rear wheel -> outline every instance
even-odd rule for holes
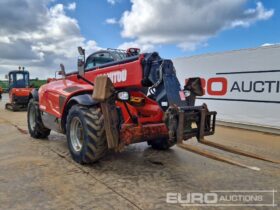
[[[32,98],[29,102],[28,107],[27,117],[28,125],[28,129],[31,136],[31,137],[36,138],[44,138],[48,137],[51,131],[51,130],[45,127],[44,126],[42,122],[41,116],[40,114],[38,102],[33,99]]]
[[[152,148],[158,150],[167,150],[171,147],[175,145],[175,142],[172,142],[165,138],[161,139],[160,139],[149,141],[148,140],[148,145],[151,145]]]
[[[74,105],[70,110],[67,119],[66,131],[67,137],[68,147],[70,151],[72,158],[77,162],[81,164],[96,162],[98,160],[103,157],[107,150],[107,144],[105,131],[104,126],[104,119],[102,114],[100,108],[95,107],[89,108],[82,106],[78,105]]]

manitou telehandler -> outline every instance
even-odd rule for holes
[[[25,67],[19,67],[19,70],[10,71],[6,77],[8,80],[9,100],[9,102],[5,104],[6,109],[14,111],[26,110],[31,94],[31,92],[34,88],[30,86],[29,74],[30,73],[23,68]]]
[[[172,61],[161,58],[156,52],[140,54],[139,49],[131,48],[126,51],[109,49],[96,52],[85,58],[85,50],[79,47],[78,71],[66,74],[62,64],[60,73],[62,77],[40,87],[39,91],[33,90],[31,99],[29,103],[27,116],[29,133],[33,138],[45,138],[49,135],[51,130],[66,134],[69,149],[73,159],[80,164],[94,162],[100,159],[109,148],[119,151],[126,145],[145,141],[155,149],[165,150],[177,143],[186,149],[195,151],[194,147],[188,147],[181,141],[196,137],[200,142],[206,136],[214,134],[216,112],[209,112],[206,105],[195,106],[195,98],[203,94],[200,78],[189,78],[185,86],[181,89]]]

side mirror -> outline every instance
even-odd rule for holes
[[[60,68],[59,75],[61,75],[64,79],[66,77],[65,66],[62,64],[60,64]]]
[[[83,49],[83,48],[79,46],[78,49],[79,54],[81,55],[85,55],[85,49]]]
[[[78,51],[80,55],[78,58],[78,63],[77,61],[78,69],[78,73],[80,76],[84,76],[85,68],[85,51],[82,47],[78,47]]]
[[[63,78],[65,78],[66,77],[65,68],[63,64],[60,64],[60,70],[55,72],[55,77],[56,79],[58,74],[59,75]]]
[[[6,79],[8,79],[8,75],[6,73],[5,78]]]

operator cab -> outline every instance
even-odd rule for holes
[[[136,48],[130,48],[127,50],[113,49],[109,48],[106,50],[101,50],[94,53],[88,56],[88,57],[86,60],[85,66],[85,70],[93,69],[93,68],[101,66],[108,63],[121,61],[131,57],[138,56],[140,52],[140,49]]]
[[[9,72],[8,77],[9,83],[9,87],[10,89],[15,88],[24,88],[29,87],[29,72],[25,71],[16,70],[14,71]]]

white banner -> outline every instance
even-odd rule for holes
[[[222,121],[246,124],[280,129],[280,46],[274,46],[272,47],[265,47],[253,49],[234,51],[224,53],[196,56],[185,58],[179,58],[173,60],[178,76],[182,85],[185,83],[185,79],[191,77],[201,77],[205,94],[205,95],[198,100],[196,104],[207,103],[210,109],[218,112],[217,119]]]

